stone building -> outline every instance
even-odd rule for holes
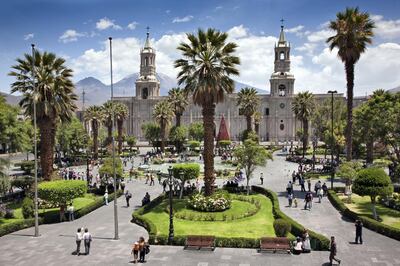
[[[282,25],[278,42],[275,46],[274,72],[270,76],[270,94],[260,94],[260,107],[259,111],[262,116],[259,128],[259,134],[260,140],[265,141],[282,142],[295,140],[295,134],[301,125],[292,111],[292,102],[295,96],[294,89],[295,76],[290,72],[290,44],[285,37],[283,26]],[[151,45],[149,39],[149,33],[147,33],[146,43],[140,53],[140,77],[135,81],[136,89],[136,97],[115,97],[114,100],[121,102],[127,105],[129,110],[129,115],[125,127],[128,135],[134,135],[140,140],[144,140],[144,135],[141,129],[142,125],[153,120],[152,115],[155,104],[167,96],[160,96],[160,83],[157,79],[156,74],[156,51]],[[233,140],[239,140],[241,134],[246,128],[245,116],[239,115],[239,109],[237,105],[237,93],[226,95],[224,102],[217,105],[215,118],[216,132],[218,132],[219,122],[224,115],[232,141]],[[187,125],[202,120],[201,107],[197,106],[191,102],[182,116],[182,124]],[[329,94],[314,94],[316,101],[323,101],[332,96]],[[344,99],[343,94],[336,94],[335,97],[340,97]]]

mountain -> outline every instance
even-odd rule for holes
[[[400,92],[400,86],[396,87],[392,89],[388,90],[389,92],[394,93]]]
[[[5,98],[7,103],[11,105],[18,105],[18,104],[22,98],[22,96],[17,96],[1,92],[0,91],[0,95],[1,95]]]
[[[85,91],[85,106],[94,105],[99,105],[110,99],[110,86],[103,83],[99,80],[90,76],[79,81],[75,85],[77,94],[79,98],[78,107],[81,108],[82,104],[82,96],[83,88]],[[135,96],[135,82],[139,75],[139,73],[136,73],[129,75],[114,84],[114,96]],[[162,73],[158,73],[157,77],[160,82],[160,95],[164,96],[168,95],[168,91],[173,87],[177,87],[177,80],[167,75]],[[252,86],[235,81],[235,91],[237,92],[240,88],[247,87],[252,87]],[[268,93],[268,91],[255,88],[260,94],[264,94]]]

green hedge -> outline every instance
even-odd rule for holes
[[[179,179],[181,179],[180,173],[183,172],[183,180],[187,180],[196,179],[200,174],[200,165],[196,163],[180,163],[182,164],[177,164],[173,165],[173,174],[174,178]]]
[[[11,233],[17,231],[30,227],[31,227],[35,225],[35,221],[32,217],[31,219],[23,219],[1,225],[0,226],[0,237]],[[39,220],[40,225],[43,221],[43,219],[39,219]]]
[[[66,204],[72,201],[74,198],[81,197],[86,193],[87,189],[87,185],[86,181],[80,180],[58,180],[54,181],[43,182],[38,185],[38,195],[40,199],[43,199],[52,203],[59,206],[59,205]]]
[[[298,223],[294,220],[289,217],[280,210],[279,203],[278,199],[275,193],[267,189],[260,187],[256,186],[252,186],[252,191],[266,195],[271,201],[273,205],[273,212],[275,219],[283,219],[290,223],[291,227],[291,233],[295,236],[301,236],[305,227]],[[308,229],[308,232],[310,236],[311,243],[314,250],[329,250],[330,240],[324,236],[313,231]]]
[[[346,207],[342,200],[339,199],[335,191],[329,189],[328,193],[328,197],[333,206],[339,210],[344,216],[355,220],[357,219],[362,221],[363,225],[367,228],[376,232],[397,240],[400,240],[400,229],[395,228],[384,224],[368,217],[363,215],[360,215]]]

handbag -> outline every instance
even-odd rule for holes
[[[150,247],[148,244],[145,248],[145,253],[148,254],[150,253]]]

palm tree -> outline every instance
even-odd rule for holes
[[[237,46],[235,43],[226,43],[228,35],[212,28],[205,31],[199,28],[197,35],[188,33],[187,36],[189,43],[181,43],[177,48],[182,52],[183,58],[175,61],[175,67],[181,69],[177,76],[179,85],[184,84],[184,89],[186,93],[192,93],[194,104],[202,106],[202,110],[204,130],[204,166],[205,194],[210,196],[213,192],[214,179],[214,120],[216,104],[222,102],[226,93],[232,93],[234,89],[234,82],[229,76],[240,74],[236,67],[240,62],[239,58],[233,55]]]
[[[115,119],[117,124],[117,128],[118,136],[117,135],[118,143],[118,153],[120,154],[122,153],[123,143],[123,124],[126,119],[127,119],[128,115],[128,108],[125,104],[118,102],[116,102],[115,105]]]
[[[188,104],[188,101],[186,95],[182,89],[178,87],[179,88],[172,88],[168,93],[168,98],[173,108],[174,114],[175,112],[176,122],[176,127],[179,127],[181,124],[181,118],[185,109]]]
[[[302,121],[303,139],[302,138],[303,146],[303,158],[304,158],[306,150],[308,146],[309,125],[309,121],[313,113],[315,106],[314,98],[313,94],[307,91],[297,94],[292,103],[292,110],[295,114],[296,118]]]
[[[154,108],[153,117],[159,124],[160,126],[161,149],[162,153],[163,152],[165,148],[165,144],[166,132],[167,128],[171,122],[172,119],[174,115],[173,108],[168,100],[163,100],[156,104]]]
[[[57,125],[58,121],[65,122],[70,121],[73,116],[76,109],[75,101],[77,100],[77,96],[74,92],[74,86],[72,80],[72,70],[65,66],[65,60],[52,53],[35,51],[34,58],[34,63],[31,55],[25,54],[24,59],[17,58],[17,65],[12,66],[13,71],[8,74],[16,78],[16,80],[11,86],[11,93],[18,92],[22,93],[23,97],[19,104],[23,109],[26,116],[33,117],[33,110],[34,102],[36,102],[37,118],[37,122],[40,132],[40,161],[42,172],[42,177],[46,180],[50,180],[53,169],[54,150]],[[33,62],[34,67],[35,81],[32,80]]]
[[[107,137],[105,141],[104,145],[107,146],[112,143],[113,125],[113,111],[115,116],[115,104],[113,104],[113,101],[109,100],[103,104],[103,122],[107,129]]]
[[[239,106],[242,116],[243,114],[246,118],[247,126],[247,131],[252,131],[252,117],[253,115],[257,110],[259,106],[260,100],[257,95],[257,91],[253,88],[246,87],[244,88],[243,88],[239,91],[238,96],[237,105]]]
[[[253,116],[254,120],[254,129],[257,135],[259,134],[259,127],[262,117],[262,116],[260,112],[256,111]]]
[[[330,49],[338,48],[338,56],[345,65],[346,78],[347,82],[347,116],[346,139],[347,160],[350,161],[352,158],[352,139],[353,117],[353,98],[354,76],[354,67],[363,52],[365,52],[367,44],[371,44],[373,35],[374,35],[373,30],[375,26],[374,22],[370,19],[370,15],[359,11],[358,8],[348,8],[343,12],[337,13],[336,20],[330,22],[329,28],[334,31],[335,31],[336,35],[329,37],[326,42],[329,43]]]
[[[98,158],[98,142],[99,128],[103,119],[104,114],[103,112],[103,108],[100,106],[93,105],[95,106],[90,106],[87,110],[86,108],[85,117],[85,121],[87,121],[91,123],[92,134],[93,138],[93,147],[94,159],[97,160]]]

